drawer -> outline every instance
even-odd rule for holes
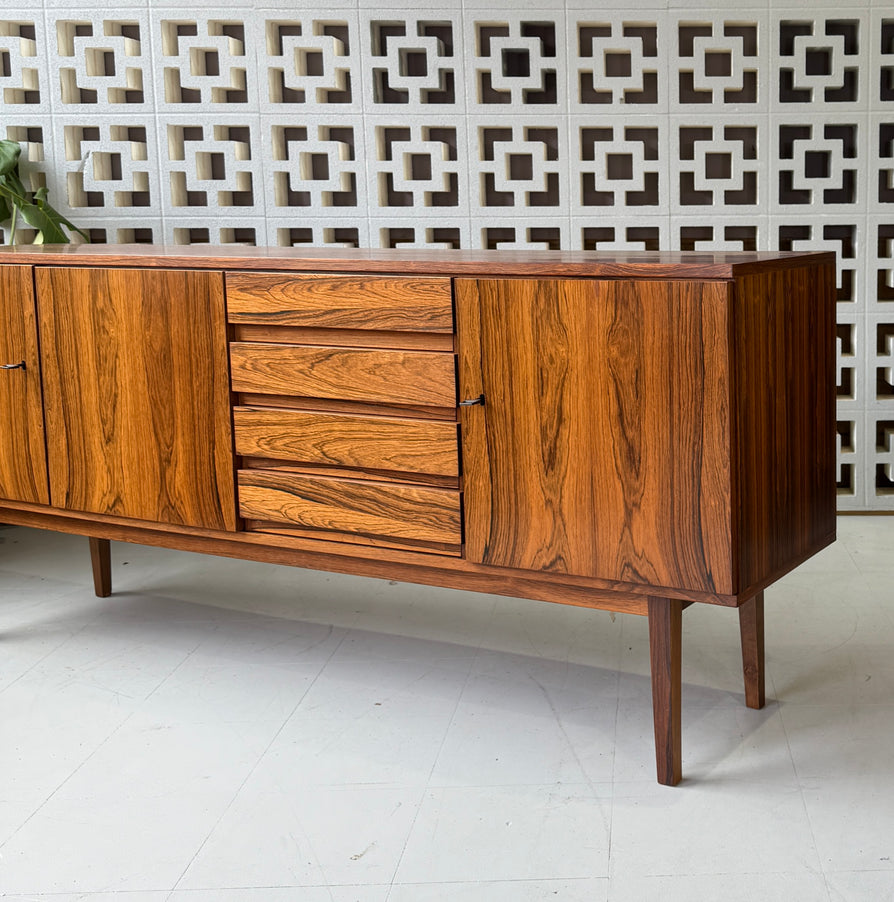
[[[225,278],[229,320],[234,323],[251,323],[282,326],[452,333],[453,317],[451,282],[449,278],[351,275],[254,273],[229,272]]]
[[[238,475],[240,515],[244,518],[298,526],[311,529],[435,543],[460,544],[461,538],[460,493],[455,490],[303,475],[275,470],[241,470]]]
[[[455,407],[456,401],[454,354],[443,352],[411,351],[323,347],[255,342],[234,342],[230,344],[232,391],[354,401],[446,407]]]
[[[234,413],[236,453],[243,456],[279,459],[311,464],[447,476],[459,476],[457,425],[453,423],[379,416],[361,416],[291,409],[236,407]]]

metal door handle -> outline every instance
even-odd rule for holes
[[[20,362],[15,364],[10,364],[0,365],[0,369],[7,370],[21,369],[24,370],[26,369],[26,364],[24,360]]]
[[[469,399],[461,401],[459,406],[466,406],[485,405],[485,396],[482,392],[477,398]]]

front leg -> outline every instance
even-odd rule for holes
[[[658,782],[665,785],[677,785],[682,778],[681,719],[682,675],[682,614],[684,602],[676,599],[648,597],[648,615],[654,730]]]
[[[760,709],[765,705],[765,659],[764,636],[764,599],[763,592],[759,592],[753,597],[739,606],[739,616],[742,652],[746,704],[749,708]]]
[[[106,539],[95,538],[91,537],[89,541],[90,553],[95,593],[97,597],[108,597],[112,593],[111,580],[110,540]]]

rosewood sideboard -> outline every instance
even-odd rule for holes
[[[763,589],[835,539],[835,333],[834,260],[832,254],[389,251],[132,246],[3,248],[0,259],[0,521],[89,536],[97,595],[111,593],[109,539],[648,615],[658,781],[673,785],[681,779],[681,617],[694,601],[739,609],[746,705],[764,704]]]

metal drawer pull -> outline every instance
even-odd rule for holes
[[[466,406],[485,405],[485,396],[482,392],[477,398],[469,399],[461,401],[459,406]]]
[[[26,364],[24,360],[20,362],[15,364],[10,364],[0,365],[0,369],[9,370],[19,369],[26,370]]]

